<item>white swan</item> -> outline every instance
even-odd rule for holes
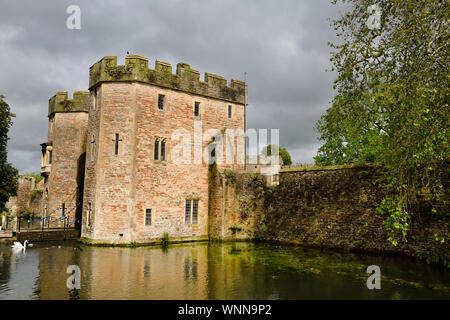
[[[28,240],[25,240],[23,245],[19,242],[17,242],[15,241],[13,246],[10,246],[14,249],[20,249],[25,251],[26,249],[26,245],[27,247]]]

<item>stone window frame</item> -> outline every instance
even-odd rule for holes
[[[86,224],[89,229],[92,225],[91,221],[92,215],[92,202],[88,202],[87,215],[87,219]]]
[[[165,137],[156,136],[154,139],[153,152],[153,161],[159,163],[166,163],[168,162],[169,148],[168,139]],[[164,159],[162,159],[162,142],[164,142]],[[157,156],[155,153],[155,149],[157,143],[158,145]]]
[[[118,155],[119,157],[120,151],[123,147],[121,149],[120,145],[121,146],[120,142],[123,142],[123,140],[124,139],[120,138],[120,134],[119,132],[115,132],[113,136],[115,138],[113,139],[112,139],[114,147],[114,155],[117,159]]]
[[[48,153],[47,163],[48,165],[52,165],[53,159],[53,152],[52,148],[48,148],[50,149],[47,149]]]
[[[192,221],[191,221],[193,225],[198,225],[199,207],[199,199],[193,199],[192,202]],[[195,209],[197,210],[194,210]]]
[[[192,198],[190,197],[185,199],[184,210],[184,224],[188,226],[197,225],[199,224],[199,215],[200,209],[199,211],[200,205],[200,198]],[[196,209],[196,218],[194,223],[194,203],[196,203],[197,204]],[[187,218],[188,208],[189,208],[189,215],[189,219]],[[188,201],[189,203],[189,207],[188,206]]]
[[[184,224],[186,225],[190,225],[192,220],[192,200],[190,199],[186,199],[185,202],[184,219]]]
[[[194,101],[193,110],[193,114],[195,119],[201,119],[201,110],[202,110],[201,106],[201,102],[199,101]],[[196,108],[197,106],[198,108],[198,115],[195,114]]]
[[[157,101],[157,110],[161,112],[164,112],[166,108],[167,100],[167,96],[165,94],[159,93],[158,92]],[[160,97],[162,97],[162,108],[160,108]]]
[[[153,211],[152,208],[146,208],[145,210],[144,221],[144,225],[145,227],[149,227],[152,226],[153,215]],[[146,222],[150,221],[149,222],[149,223]]]
[[[90,163],[92,163],[94,162],[95,152],[96,147],[95,134],[91,134],[92,138],[90,142],[90,148],[89,157]]]

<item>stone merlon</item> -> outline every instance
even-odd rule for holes
[[[231,79],[229,86],[225,77],[205,72],[204,81],[200,80],[200,72],[191,68],[189,64],[183,63],[178,63],[175,75],[172,72],[172,67],[170,63],[156,60],[154,70],[148,68],[148,58],[144,56],[133,54],[127,54],[125,61],[125,65],[117,65],[117,56],[106,56],[91,67],[89,74],[89,90],[104,82],[130,82],[134,81],[153,85],[203,96],[227,101],[240,104],[245,104],[245,97],[246,85],[242,80]]]
[[[89,91],[75,91],[73,95],[73,99],[68,99],[68,91],[57,92],[52,98],[49,99],[49,105],[48,116],[50,117],[53,113],[74,112],[89,112],[90,96]]]

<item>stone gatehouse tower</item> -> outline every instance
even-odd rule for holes
[[[43,174],[47,176],[47,211],[53,211],[75,190],[84,190],[80,208],[82,212],[81,236],[99,243],[120,243],[160,241],[165,233],[173,240],[199,240],[208,238],[208,163],[198,152],[215,145],[212,132],[223,132],[228,129],[245,132],[245,104],[246,86],[244,82],[232,79],[229,85],[224,77],[205,72],[204,81],[200,81],[200,73],[184,63],[179,63],[173,75],[171,64],[157,60],[154,69],[148,68],[148,59],[144,56],[128,54],[124,65],[117,65],[117,56],[106,56],[90,68],[89,92],[75,92],[73,100],[67,100],[67,93],[58,93],[50,100],[49,119],[49,140],[43,146]],[[237,163],[237,158],[244,158],[246,148],[241,148],[232,145],[233,164],[217,164],[221,168],[243,169],[243,163]],[[178,141],[183,141],[189,156],[180,162],[178,155],[179,148]],[[84,185],[80,185],[80,170],[84,170]],[[217,157],[213,146],[210,156]],[[48,158],[53,157],[50,169]]]
[[[90,98],[88,91],[75,91],[72,99],[68,99],[68,92],[57,92],[49,101],[48,119],[49,118],[47,142],[42,143],[41,174],[44,178],[44,184],[42,202],[42,216],[50,220],[52,226],[64,225],[64,216],[72,225],[76,218],[81,221],[81,205],[83,196],[85,156]]]

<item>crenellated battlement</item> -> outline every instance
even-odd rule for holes
[[[90,96],[89,91],[75,91],[73,94],[73,99],[68,99],[68,91],[62,91],[56,93],[53,97],[49,99],[49,105],[48,116],[50,116],[54,113],[73,112],[89,112]]]
[[[117,65],[117,56],[106,56],[91,67],[89,74],[89,87],[90,89],[103,82],[128,82],[135,81],[155,85],[166,88],[183,91],[194,94],[228,101],[241,104],[245,104],[245,82],[231,78],[229,86],[225,77],[205,72],[204,81],[200,81],[200,72],[191,68],[189,64],[183,63],[178,63],[175,74],[172,73],[172,68],[171,64],[160,60],[155,60],[155,69],[149,69],[148,64],[148,58],[144,56],[133,54],[127,54],[125,61],[125,65]]]

